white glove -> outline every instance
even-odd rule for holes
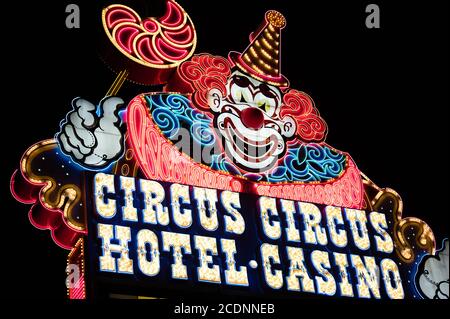
[[[99,117],[96,112],[96,106],[88,101],[80,98],[77,98],[72,101],[73,110],[67,114],[66,118],[61,124],[61,129],[56,136],[60,147],[63,152],[68,155],[77,163],[83,166],[94,169],[102,169],[119,158],[123,154],[124,148],[124,133],[121,127],[121,120],[118,114],[120,108],[124,103],[123,99],[116,97],[107,97],[102,100],[98,108],[100,113]]]

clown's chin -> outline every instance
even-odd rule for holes
[[[225,150],[227,155],[239,169],[245,172],[249,172],[258,173],[266,171],[272,168],[276,163],[280,154],[284,148],[276,135],[266,130],[263,134],[254,132],[241,132],[242,130],[237,129],[232,120],[226,119],[224,125],[225,126],[221,131],[224,140]]]

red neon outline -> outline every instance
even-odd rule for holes
[[[189,53],[189,51],[185,49],[178,49],[174,47],[167,44],[167,42],[162,39],[158,37],[155,41],[156,47],[159,49],[155,51],[157,52],[156,53],[161,55],[166,58],[172,60],[183,60]]]
[[[170,1],[166,1],[166,13],[160,20],[161,23],[165,25],[170,27],[174,27],[180,24],[183,20],[183,11],[179,5],[174,2]]]
[[[154,123],[149,112],[143,96],[137,96],[129,104],[127,110],[127,125],[130,143],[142,171],[147,179],[178,183],[196,186],[256,194],[260,196],[267,196],[336,206],[362,209],[363,205],[364,191],[359,171],[351,157],[346,154],[348,161],[347,166],[339,178],[327,182],[317,183],[301,183],[297,182],[281,183],[259,183],[248,180],[240,176],[236,176],[220,171],[215,171],[204,165],[195,162],[186,155],[182,154],[176,147],[165,138],[163,134]]]
[[[121,48],[128,52],[130,54],[134,53],[133,52],[133,40],[139,35],[140,31],[137,27],[129,26],[117,29],[116,38],[117,43],[121,46]]]
[[[42,230],[49,230],[52,239],[59,247],[70,250],[75,245],[77,241],[83,234],[87,234],[87,230],[82,231],[74,229],[68,224],[64,216],[64,212],[59,209],[53,209],[44,203],[44,189],[49,185],[50,181],[41,182],[34,182],[27,178],[25,174],[22,170],[22,164],[20,169],[13,172],[10,181],[10,190],[13,197],[19,202],[32,205],[28,213],[28,217],[32,225],[36,228]],[[21,159],[21,164],[28,152],[34,145],[42,143],[38,142],[31,146],[24,154]]]
[[[137,49],[139,56],[143,58],[145,61],[156,64],[164,64],[164,61],[158,57],[158,56],[153,49],[153,45],[150,38],[146,37],[139,39],[137,45]],[[145,52],[143,46],[147,49]]]
[[[191,54],[192,54],[196,44],[195,30],[192,22],[182,8],[176,3],[171,1],[167,1],[165,15],[161,18],[157,19],[153,18],[147,18],[143,20],[130,8],[120,5],[113,5],[107,8],[105,25],[106,31],[116,44],[124,53],[128,54],[138,62],[146,62],[152,64],[156,67],[165,65],[169,65],[183,61]],[[114,21],[114,17],[118,17],[118,21]],[[129,29],[133,29],[132,33]]]
[[[69,299],[74,300],[82,300],[86,299],[85,292],[85,278],[83,273],[79,278],[76,284],[77,286],[78,287],[70,288],[69,289]]]
[[[137,23],[139,20],[139,16],[136,16],[134,12],[124,7],[120,8],[117,8],[113,10],[108,11],[106,18],[107,26],[110,29],[112,29],[117,25],[123,22],[132,22]],[[125,17],[121,18],[114,18],[113,15],[122,15],[127,16],[130,18]]]
[[[68,225],[63,216],[63,212],[58,209],[51,209],[45,206],[42,201],[42,188],[48,184],[46,183],[33,183],[24,176],[22,172],[18,173],[19,170],[15,170],[11,177],[10,185],[10,189],[13,196],[19,202],[32,205],[28,213],[28,217],[31,224],[36,228],[42,230],[50,230],[51,236],[53,240],[59,247],[70,250],[74,245],[83,232],[74,230]],[[29,193],[30,189],[34,195],[32,199],[27,199],[24,195],[24,193]],[[18,179],[21,180],[22,184],[18,186]]]
[[[148,19],[147,19],[142,22],[142,26],[150,33],[154,33],[158,31],[158,23],[151,18],[150,18]],[[152,27],[151,29],[148,25],[150,24]]]
[[[190,25],[186,25],[184,28],[176,32],[172,31],[163,31],[163,34],[171,41],[177,44],[184,45],[189,43],[193,40],[194,36],[194,34]],[[187,39],[181,40],[180,40],[176,37],[184,37]]]

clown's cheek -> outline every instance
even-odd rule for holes
[[[295,134],[296,130],[296,123],[294,119],[292,117],[288,116],[282,119],[283,123],[280,126],[282,130],[282,135],[287,138],[290,138]]]
[[[217,113],[221,111],[222,107],[221,103],[222,99],[222,93],[217,89],[213,89],[209,91],[208,96],[208,104],[212,111],[212,112]]]

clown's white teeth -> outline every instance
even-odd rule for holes
[[[246,161],[256,163],[263,161],[271,156],[274,151],[275,150],[271,150],[276,147],[276,143],[270,140],[270,138],[266,139],[269,143],[258,146],[252,145],[255,144],[259,144],[260,142],[251,141],[253,142],[253,144],[246,143],[247,137],[245,140],[241,139],[231,125],[227,126],[227,131],[229,138],[230,142],[232,142],[234,151],[243,159]]]
[[[269,146],[275,141],[272,141],[271,136],[268,137],[262,140],[257,140],[254,135],[252,139],[248,136],[244,136],[237,128],[236,130],[234,123],[231,121],[226,119],[223,125],[227,128],[231,128],[233,132],[233,141],[235,141],[234,136],[235,135],[237,135],[238,139],[244,141],[252,146],[259,147],[265,147]]]

